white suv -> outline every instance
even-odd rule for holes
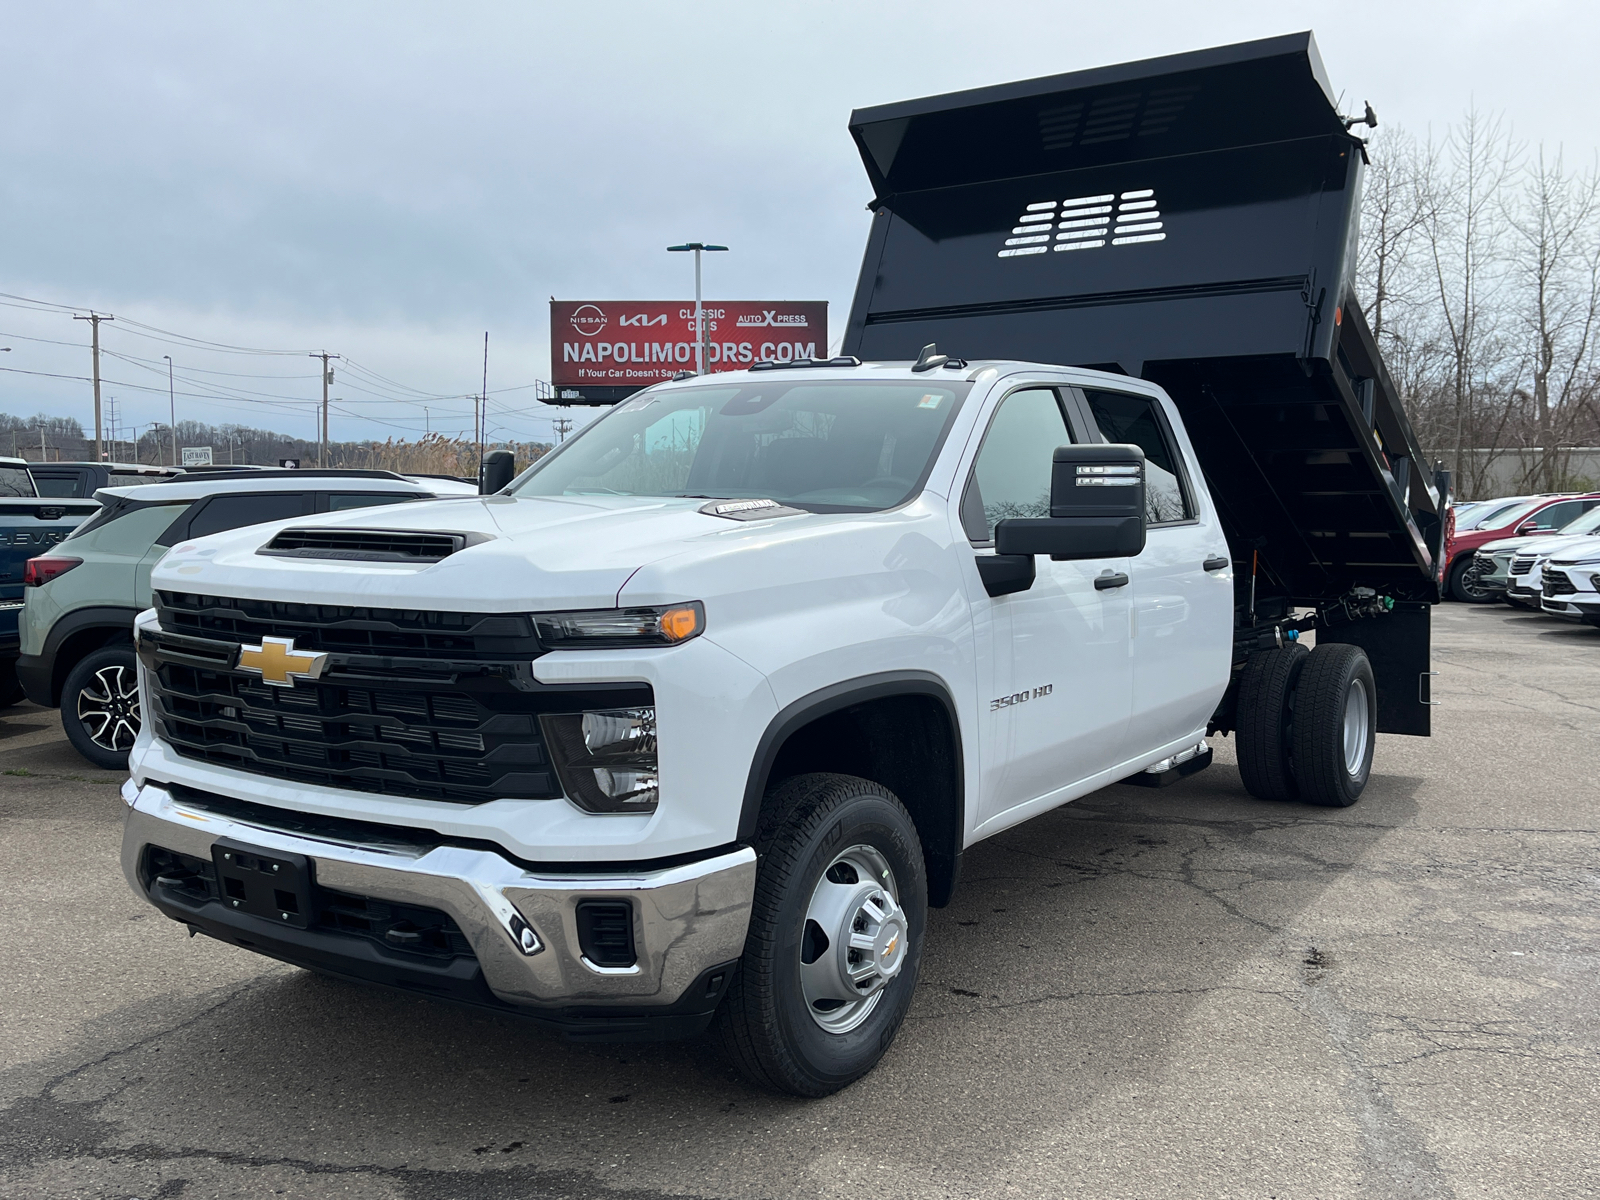
[[[1545,561],[1542,582],[1542,606],[1543,612],[1600,627],[1600,548],[1583,551],[1568,548],[1558,552]]]

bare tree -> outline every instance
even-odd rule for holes
[[[1571,446],[1571,431],[1593,395],[1600,296],[1600,171],[1594,166],[1578,177],[1566,173],[1560,152],[1549,162],[1541,145],[1536,160],[1528,166],[1521,191],[1508,203],[1506,219],[1515,243],[1512,276],[1520,291],[1519,316],[1528,342],[1531,373],[1532,439],[1525,469],[1526,487],[1552,492],[1564,483],[1567,472],[1562,445]]]

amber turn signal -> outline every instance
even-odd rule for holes
[[[674,643],[683,641],[696,635],[702,628],[702,611],[698,605],[672,607],[662,612],[659,621],[659,628],[664,639]]]

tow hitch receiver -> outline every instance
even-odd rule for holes
[[[213,846],[212,853],[223,904],[231,910],[258,916],[275,924],[308,929],[313,913],[310,863],[306,856],[255,847],[221,838]]]

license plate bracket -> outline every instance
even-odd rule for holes
[[[309,928],[313,915],[313,886],[311,862],[306,856],[251,845],[229,839],[219,839],[211,848],[222,904],[231,911],[250,914],[279,925],[302,929]]]

